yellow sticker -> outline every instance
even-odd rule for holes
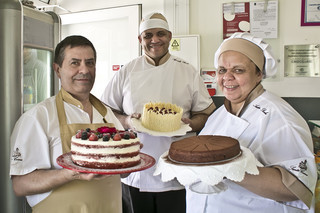
[[[180,39],[172,39],[171,42],[171,46],[170,44],[171,48],[171,51],[180,51]]]

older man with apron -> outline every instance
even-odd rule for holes
[[[121,188],[120,175],[105,176],[81,173],[61,168],[56,162],[56,158],[64,153],[70,152],[71,137],[76,134],[77,130],[86,128],[95,129],[102,126],[115,127],[122,130],[122,126],[109,108],[104,105],[90,93],[94,81],[95,71],[95,50],[90,41],[80,36],[69,36],[57,46],[54,68],[61,81],[62,87],[58,95],[47,99],[25,113],[17,123],[12,134],[12,155],[10,175],[12,176],[14,190],[16,194],[26,196],[29,204],[32,208],[33,213],[68,213],[72,212],[95,213],[122,213],[121,198]],[[58,58],[63,55],[62,63]]]

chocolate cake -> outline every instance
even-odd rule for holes
[[[205,163],[216,162],[230,159],[240,154],[240,146],[238,140],[230,137],[223,136],[203,135],[195,136],[182,139],[178,141],[173,142],[170,147],[168,156],[171,160],[184,163]]]

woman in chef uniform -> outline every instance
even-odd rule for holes
[[[276,72],[276,63],[270,50],[270,46],[260,39],[246,33],[237,33],[222,42],[215,55],[215,64],[217,68],[218,84],[225,96],[224,105],[217,109],[209,118],[200,135],[221,135],[228,136],[238,139],[241,145],[250,149],[256,157],[264,166],[259,168],[259,175],[252,175],[246,174],[242,182],[234,182],[226,179],[222,181],[228,186],[226,190],[217,194],[198,194],[187,189],[187,213],[247,212],[267,213],[274,212],[305,212],[311,207],[313,194],[317,177],[311,134],[305,121],[290,105],[280,98],[264,89],[261,83],[262,78],[273,76]]]
[[[66,38],[57,45],[55,53],[54,69],[61,82],[61,89],[58,94],[38,104],[21,116],[14,128],[11,138],[12,155],[10,173],[16,195],[25,196],[34,213],[118,213],[122,213],[121,200],[121,190],[120,175],[111,176],[81,173],[67,169],[63,169],[57,164],[56,160],[61,154],[70,152],[71,137],[76,134],[76,130],[89,128],[94,129],[103,126],[115,127],[122,130],[122,126],[114,115],[112,111],[90,93],[94,83],[95,75],[96,51],[91,42],[82,36],[71,36]],[[65,159],[65,162],[72,166],[71,159]]]

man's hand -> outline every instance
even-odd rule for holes
[[[201,131],[204,126],[206,121],[207,121],[208,115],[204,114],[196,114],[189,118],[184,118],[180,119],[186,124],[190,124],[189,125],[192,129],[193,132],[197,132]]]
[[[115,115],[121,123],[124,129],[134,129],[133,124],[132,126],[131,118],[133,118],[140,119],[141,115],[140,113],[134,113],[131,115],[127,115],[121,114],[118,112],[117,111],[113,111]]]
[[[190,125],[192,121],[191,119],[187,118],[181,118],[181,122],[182,120],[185,124],[189,124]]]
[[[131,115],[131,119],[132,118],[140,119],[141,115],[140,113],[134,113]]]
[[[95,180],[101,180],[106,178],[110,176],[110,175],[93,174],[91,173],[84,173],[76,172],[74,171],[72,175],[72,179],[75,180],[88,180],[86,181]]]

